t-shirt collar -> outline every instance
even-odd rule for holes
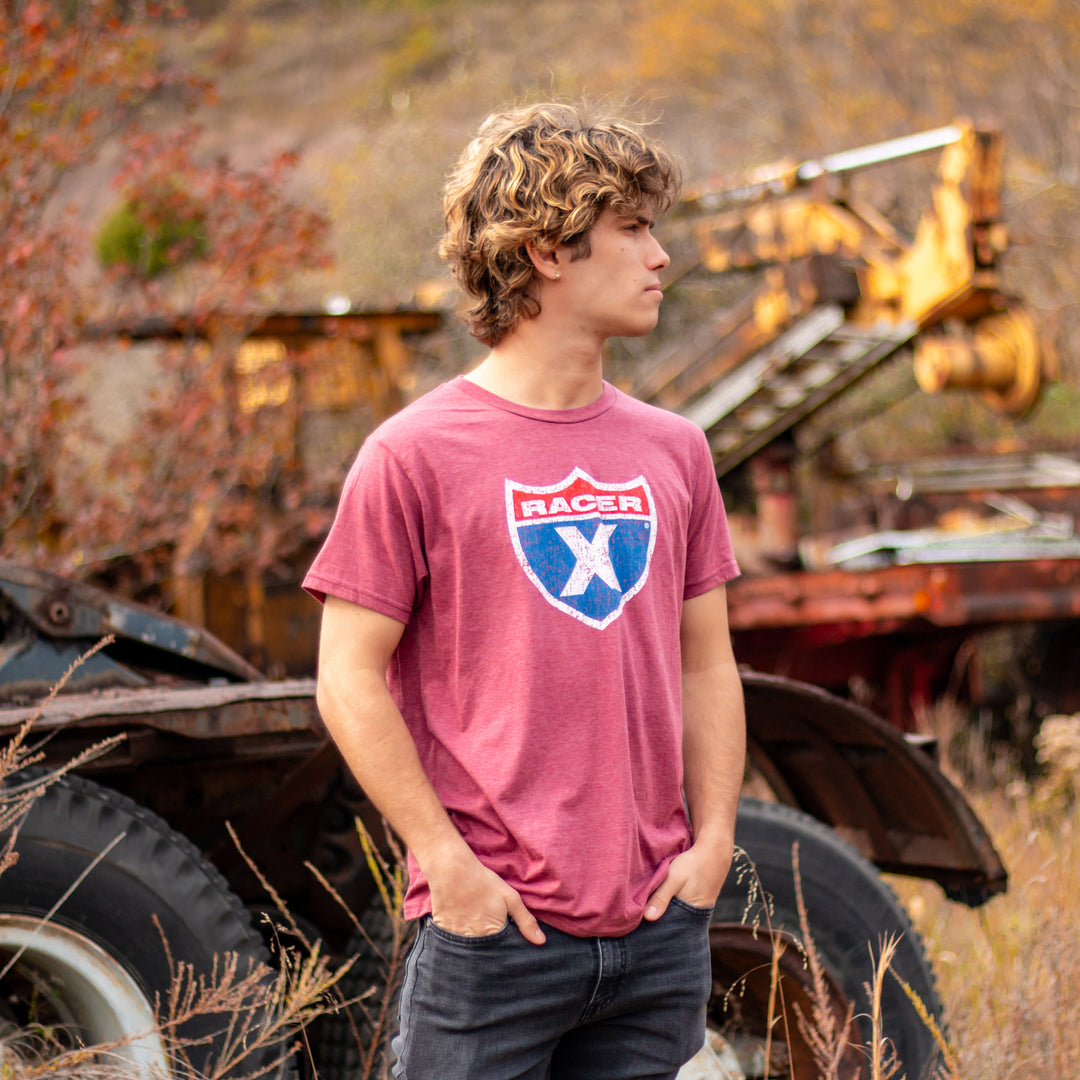
[[[463,376],[457,376],[450,385],[482,404],[537,421],[552,423],[577,423],[593,419],[605,412],[615,404],[618,391],[604,380],[601,394],[595,401],[580,407],[569,409],[540,409],[514,403],[480,387]]]

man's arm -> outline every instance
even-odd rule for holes
[[[741,684],[730,641],[724,585],[684,602],[680,633],[682,661],[684,789],[694,836],[692,847],[672,861],[667,879],[655,890],[646,907],[645,919],[660,918],[674,895],[699,908],[714,904],[729,870],[733,854],[735,821],[745,764],[745,717]]]
[[[526,938],[539,945],[545,940],[542,931],[516,891],[480,863],[451,822],[422,767],[413,741],[387,686],[384,673],[404,630],[403,623],[366,608],[329,595],[324,606],[320,642],[317,701],[321,716],[344,759],[365,792],[413,854],[430,886],[434,921],[446,930],[472,937],[499,931],[509,915]]]

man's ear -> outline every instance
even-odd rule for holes
[[[561,272],[562,261],[561,254],[558,248],[544,251],[531,242],[526,244],[526,250],[537,274],[544,279],[551,281],[558,280],[557,275]]]

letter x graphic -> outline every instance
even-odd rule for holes
[[[618,592],[622,591],[610,558],[609,541],[617,526],[612,524],[599,524],[592,542],[588,541],[577,527],[559,527],[555,530],[571,550],[577,561],[571,574],[560,596],[578,596],[583,594],[594,576],[599,576],[602,582]]]

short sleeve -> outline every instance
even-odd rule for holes
[[[695,448],[690,467],[693,471],[690,488],[694,492],[687,537],[687,553],[683,600],[700,595],[738,576],[740,572],[733,550],[721,493],[713,467],[711,452],[703,432],[698,431]]]
[[[427,575],[424,540],[422,500],[401,462],[376,438],[368,438],[346,477],[336,515],[329,533],[304,580],[303,588],[321,602],[331,594],[407,623],[422,593]]]

